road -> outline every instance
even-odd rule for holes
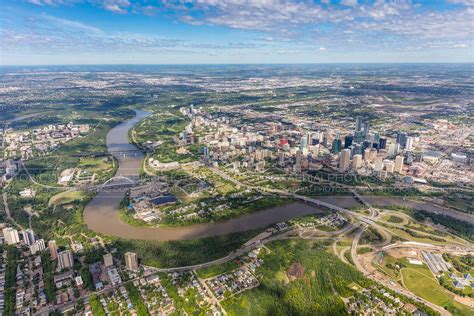
[[[360,271],[365,275],[376,282],[381,283],[388,288],[399,294],[412,298],[414,300],[424,304],[443,315],[443,316],[451,314],[439,306],[438,306],[417,296],[411,292],[403,288],[399,288],[387,282],[382,281],[369,274],[368,273],[358,260],[357,251],[358,244],[365,230],[370,226],[377,230],[382,236],[385,241],[375,246],[380,247],[388,247],[391,241],[391,234],[379,225],[374,222],[379,217],[380,212],[366,201],[358,193],[353,190],[350,190],[356,198],[363,204],[368,207],[370,212],[369,216],[362,215],[362,214],[339,207],[335,205],[312,198],[276,189],[260,188],[247,185],[237,180],[216,168],[212,168],[213,171],[225,179],[243,187],[254,189],[263,193],[274,193],[290,197],[330,209],[348,214],[361,221],[361,225],[356,235],[353,240],[351,247],[351,256],[356,267]],[[335,244],[333,244],[333,248],[335,248]]]
[[[368,227],[367,224],[363,223],[358,232],[353,239],[351,247],[351,256],[355,266],[360,271],[367,277],[368,273],[365,269],[360,263],[358,259],[357,252],[358,243],[359,243],[361,237],[365,231]]]
[[[381,247],[386,246],[390,243],[390,234],[374,222],[375,218],[379,215],[378,211],[372,208],[369,216],[356,212],[316,199],[281,190],[255,187],[245,184],[237,180],[216,168],[211,168],[215,173],[237,185],[253,189],[265,194],[278,194],[344,213],[360,221],[360,227],[351,245],[351,253],[355,266],[362,272],[367,275],[367,272],[360,263],[357,256],[357,250],[358,244],[363,233],[371,225],[385,236],[384,243],[377,246]],[[247,244],[224,257],[204,263],[179,267],[167,268],[160,268],[146,267],[149,273],[145,274],[145,277],[159,273],[180,272],[194,270],[228,262],[237,258],[257,247],[259,247],[276,240],[292,238],[292,234],[298,236],[299,230],[291,230],[275,235],[268,236],[261,239],[254,239],[253,243]],[[403,289],[399,289],[388,283],[384,285],[390,288],[396,292],[412,298],[425,304],[438,311],[443,315],[449,315],[439,307],[417,297],[409,291]],[[311,236],[307,239],[318,239],[339,236],[346,233],[355,227],[349,224],[341,230],[336,232],[326,232],[323,237],[315,237]],[[59,307],[60,310],[65,310],[74,304],[78,300],[75,300]],[[101,294],[115,289],[119,286],[102,290],[95,294]],[[373,276],[367,276],[378,282]],[[136,278],[125,283],[131,282],[140,278]],[[89,297],[88,295],[78,299],[83,299]]]
[[[121,284],[102,289],[102,290],[76,298],[64,304],[44,309],[39,312],[40,315],[48,315],[49,312],[56,310],[63,311],[67,311],[79,301],[86,299],[93,295],[100,295],[114,290],[126,284],[134,281],[161,273],[181,272],[190,271],[215,265],[222,264],[235,259],[256,248],[277,240],[289,238],[289,235],[296,234],[296,231],[290,230],[291,231],[286,231],[276,235],[272,235],[269,237],[262,240],[257,240],[252,244],[246,245],[224,257],[211,261],[205,263],[171,268],[159,268],[147,266],[144,266],[148,272],[140,276],[121,283]]]
[[[449,315],[451,314],[445,310],[441,307],[419,297],[407,290],[399,287],[387,281],[381,280],[372,275],[368,273],[358,259],[357,250],[358,244],[363,233],[368,227],[367,224],[361,224],[363,225],[353,240],[351,248],[351,254],[355,267],[360,271],[367,277],[378,283],[382,284],[393,291],[397,293],[408,297],[414,300],[424,304],[444,316]]]
[[[8,196],[6,192],[4,192],[3,195],[3,200],[4,208],[7,218],[15,225],[21,229],[23,229],[23,227],[15,221],[11,214],[8,202]]]

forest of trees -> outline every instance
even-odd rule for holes
[[[355,282],[363,287],[369,286],[373,282],[365,278],[359,271],[344,263],[324,249],[324,244],[306,241],[278,241],[270,245],[271,253],[263,257],[264,264],[258,269],[257,274],[262,276],[260,279],[261,285],[236,297],[232,297],[224,301],[224,306],[230,315],[343,315],[347,313],[343,302],[339,296],[348,297],[353,293],[348,285]],[[304,268],[304,277],[291,281],[286,280],[286,270],[295,262],[300,263]]]
[[[449,216],[442,214],[438,214],[432,213],[422,210],[416,210],[412,213],[414,218],[419,221],[423,221],[428,217],[436,224],[440,224],[450,229],[452,233],[462,238],[464,238],[470,241],[474,241],[474,225],[468,222],[459,220]]]

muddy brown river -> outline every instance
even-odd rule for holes
[[[210,223],[194,225],[183,227],[138,227],[122,222],[119,217],[119,205],[126,192],[122,191],[100,191],[84,209],[84,220],[88,228],[98,233],[129,239],[155,240],[160,241],[194,239],[221,235],[264,227],[269,225],[301,216],[321,212],[321,210],[311,205],[298,202],[278,207],[274,207],[218,223]],[[108,150],[117,158],[119,165],[116,176],[137,177],[140,173],[141,165],[144,157],[141,153],[123,154],[138,149],[128,142],[128,133],[131,128],[151,113],[136,110],[136,116],[118,125],[110,130],[107,135],[107,142]],[[416,202],[403,200],[395,197],[368,197],[370,203],[377,205],[395,205],[414,206]],[[328,197],[321,197],[321,200],[343,207],[352,207],[360,205],[356,200],[349,196],[332,196]],[[446,213],[451,211],[426,203],[422,203],[415,206],[434,212]],[[470,222],[474,222],[473,216],[456,213],[456,217]]]

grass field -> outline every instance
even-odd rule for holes
[[[440,285],[438,283],[435,278],[426,266],[412,266],[402,269],[401,273],[404,285],[411,291],[417,295],[435,304],[448,309],[453,315],[474,315],[474,311],[468,307],[457,302],[453,299],[453,295],[449,293]]]
[[[62,192],[51,197],[49,201],[49,206],[58,205],[62,205],[70,203],[74,201],[81,200],[87,197],[86,193],[82,191],[65,191],[67,192]]]
[[[395,269],[395,265],[397,264],[398,259],[389,255],[384,255],[384,256],[380,265],[379,264],[379,268],[383,271],[389,276],[396,280],[400,277],[399,276],[398,270]]]
[[[403,218],[402,218],[398,216],[392,215],[386,215],[382,217],[382,220],[387,222],[392,223],[398,224],[403,222]]]
[[[107,162],[104,158],[81,158],[79,163],[79,167],[85,169],[91,173],[95,173],[109,170],[112,166],[111,162]]]
[[[412,236],[408,233],[400,229],[396,228],[389,228],[388,230],[395,235],[405,239],[407,240],[436,245],[445,245],[450,243],[446,241],[443,242],[441,241],[436,241],[431,239],[427,237],[426,238],[418,237],[414,237]],[[424,236],[428,236],[429,235],[423,233],[419,233],[419,234]],[[443,239],[447,240],[444,238],[443,238]]]

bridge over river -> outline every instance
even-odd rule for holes
[[[321,212],[323,208],[351,213],[347,208],[361,205],[357,199],[352,196],[319,197],[315,199],[298,196],[299,202],[292,203],[284,206],[270,208],[265,210],[242,216],[223,222],[202,224],[183,227],[141,227],[133,226],[121,221],[119,217],[119,206],[124,197],[126,190],[100,190],[96,196],[86,207],[84,211],[84,220],[89,229],[103,234],[130,239],[155,240],[159,241],[193,239],[219,235],[259,228],[300,216]],[[132,185],[138,180],[144,156],[137,148],[128,142],[128,131],[141,120],[147,117],[151,113],[136,110],[136,116],[118,125],[109,131],[107,135],[107,145],[109,152],[118,160],[119,166],[114,179],[103,185],[113,187],[114,185],[127,187]],[[417,202],[403,200],[399,198],[383,197],[364,197],[363,201],[372,205],[389,205],[393,204],[410,206]],[[430,211],[441,212],[450,212],[426,203],[417,205],[421,208],[426,208]],[[467,215],[463,215],[464,219],[474,223],[474,217]],[[361,218],[361,220],[370,224],[370,218]],[[132,152],[132,155],[124,155],[123,152]]]

